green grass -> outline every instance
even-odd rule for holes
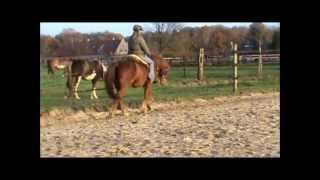
[[[212,98],[223,95],[228,95],[232,94],[232,75],[233,71],[231,66],[226,66],[212,67],[213,66],[204,68],[204,80],[200,82],[196,80],[197,74],[197,67],[186,67],[186,77],[184,77],[183,67],[173,67],[169,74],[169,84],[163,87],[157,84],[153,86],[153,94],[156,101],[169,101],[190,100],[196,98]],[[47,73],[47,69],[41,66],[40,71],[41,80],[40,84],[41,92],[40,113],[54,108],[70,108],[74,109],[97,108],[104,111],[111,101],[110,101],[105,90],[97,90],[97,94],[100,98],[96,100],[90,100],[90,91],[85,91],[91,89],[91,82],[82,80],[79,89],[79,95],[82,100],[77,100],[73,98],[65,99],[63,98],[67,91],[65,85],[66,79],[62,77],[62,71],[51,77]],[[263,70],[263,74],[259,77],[257,77],[257,65],[255,64],[240,65],[238,70],[239,78],[239,83],[238,88],[239,92],[245,92],[278,91],[280,88],[280,65],[274,64],[264,65]],[[143,88],[129,88],[125,97],[125,102],[130,105],[128,106],[135,107],[139,106],[143,98]],[[100,81],[97,88],[100,89],[104,88],[104,82]]]

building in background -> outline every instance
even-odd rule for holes
[[[124,55],[128,54],[128,42],[123,38],[119,39],[113,38],[109,40],[105,40],[99,48],[98,51],[98,53],[109,57],[111,56],[115,56]]]

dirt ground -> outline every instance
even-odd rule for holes
[[[117,116],[111,119],[106,119],[107,112],[72,112],[68,115],[61,115],[57,112],[50,112],[48,116],[41,116],[40,140],[41,148],[41,157],[280,157],[280,94],[277,92],[267,93],[247,94],[238,96],[220,97],[212,100],[196,99],[191,102],[182,102],[154,103],[152,111],[145,114],[140,114],[137,109],[132,109],[129,117]]]

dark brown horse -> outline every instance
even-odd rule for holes
[[[117,108],[120,109],[125,116],[128,116],[125,105],[123,103],[123,99],[125,92],[128,87],[144,87],[144,98],[141,109],[144,112],[151,110],[152,92],[152,83],[148,76],[148,68],[146,64],[141,61],[135,56],[128,55],[118,62],[110,65],[108,69],[107,73],[105,77],[106,88],[109,95],[113,100],[110,113],[110,117],[114,116],[114,112]],[[151,59],[152,58],[155,62],[155,66],[157,70],[156,74],[160,80],[160,84],[162,85],[166,84],[167,80],[167,75],[170,68],[169,64],[158,55],[152,55]]]
[[[72,62],[72,60],[68,58],[62,58],[56,57],[47,61],[48,69],[48,74],[55,74],[55,71],[60,70],[64,70],[64,74],[63,77],[66,76],[67,76],[69,66],[71,66]]]
[[[93,99],[93,98],[98,99],[97,95],[96,94],[96,84],[99,80],[104,78],[104,75],[108,68],[104,66],[102,62],[98,61],[78,60],[73,60],[73,61],[68,71],[72,73],[68,73],[68,79],[66,84],[68,89],[69,89],[69,97],[73,96],[77,99],[81,99],[80,98],[77,92],[78,92],[78,88],[80,84],[81,79],[87,80],[91,80],[92,82],[92,90],[90,98]]]

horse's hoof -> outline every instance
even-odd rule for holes
[[[78,94],[76,94],[73,96],[77,99],[81,99],[80,98]]]
[[[110,113],[107,117],[106,115],[106,119],[110,119],[114,117],[114,116],[115,115]]]
[[[148,112],[147,111],[146,109],[142,109],[141,108],[140,113],[144,114]]]

